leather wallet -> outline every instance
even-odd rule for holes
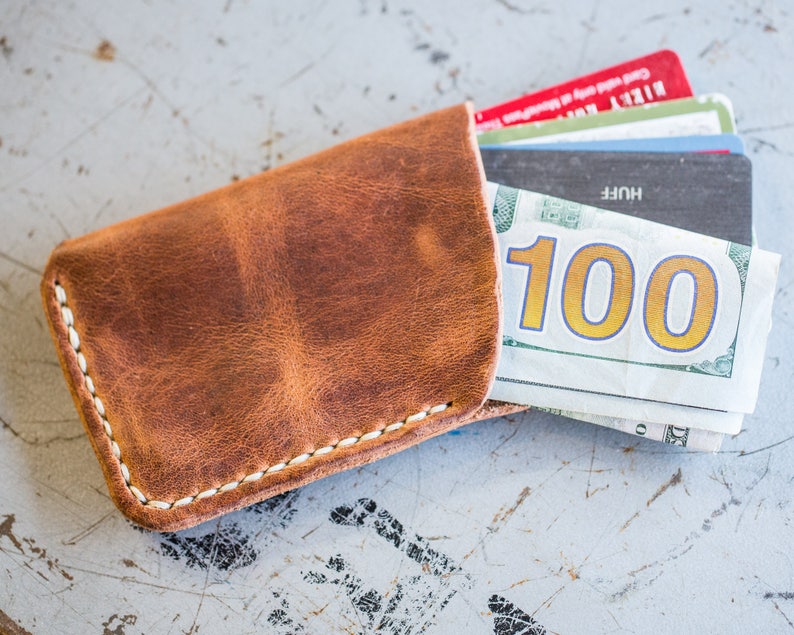
[[[179,530],[329,475],[376,460],[468,422],[525,408],[486,400],[495,371],[501,332],[500,278],[496,244],[470,105],[464,104],[384,129],[181,203],[60,244],[51,254],[41,285],[44,306],[68,384],[116,505],[134,522],[156,531]]]

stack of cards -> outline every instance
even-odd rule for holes
[[[740,245],[752,245],[751,166],[736,131],[731,102],[721,94],[694,96],[680,59],[673,51],[664,50],[477,112],[475,118],[487,181],[564,200],[553,205],[583,204],[685,229]],[[596,405],[583,409],[580,389],[574,407],[567,408],[535,402],[533,406],[661,441],[709,451],[718,451],[724,433],[737,433],[743,414],[724,412],[725,426],[705,424],[709,429],[696,428],[698,417],[663,422],[642,416],[633,399],[618,417],[614,409],[606,413]],[[540,256],[534,252],[519,262],[529,274],[541,274]],[[543,240],[523,249],[528,255]],[[585,294],[582,290],[582,311],[585,315]],[[591,263],[585,277],[597,268]],[[672,277],[667,288],[668,296],[674,283]]]

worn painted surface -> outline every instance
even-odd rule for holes
[[[88,1],[78,3],[10,1],[0,4],[0,630],[14,633],[413,632],[447,633],[774,632],[794,630],[794,566],[791,553],[794,470],[792,282],[794,123],[791,71],[794,21],[787,2],[480,2],[225,2],[173,5]],[[336,476],[185,532],[159,535],[136,529],[116,512],[68,394],[44,322],[36,286],[47,255],[57,242],[289,161],[367,131],[471,97],[480,107],[663,47],[678,49],[698,92],[721,90],[730,95],[754,165],[755,224],[761,245],[784,255],[758,409],[718,455],[693,455],[590,426],[534,413],[478,423],[357,471]]]

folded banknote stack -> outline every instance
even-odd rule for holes
[[[759,249],[754,243],[752,225],[751,164],[737,135],[731,102],[722,94],[694,95],[678,55],[664,50],[477,112],[475,117],[499,243],[503,281],[504,317],[502,352],[490,398],[521,404],[660,441],[699,450],[718,451],[725,434],[738,434],[744,415],[753,411],[757,398],[780,256]]]

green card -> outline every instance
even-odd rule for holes
[[[547,120],[482,133],[478,137],[479,146],[543,143],[562,141],[581,141],[700,135],[735,133],[736,129],[731,102],[725,95],[716,93],[695,97],[654,103],[643,106],[611,111],[575,118]]]

